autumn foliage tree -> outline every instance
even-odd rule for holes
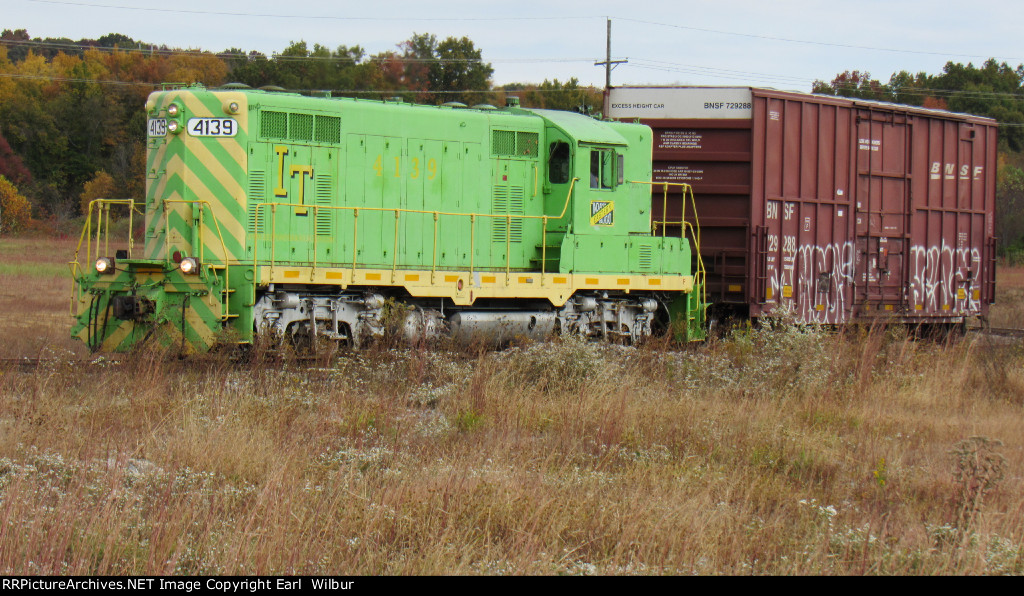
[[[16,233],[25,228],[31,218],[31,209],[28,199],[19,192],[17,187],[4,176],[0,176],[0,234]]]
[[[223,83],[229,68],[223,59],[209,52],[171,50],[137,42],[122,34],[111,34],[96,40],[30,39],[24,29],[0,33],[0,128],[4,139],[0,146],[0,172],[15,180],[36,208],[37,215],[65,218],[80,214],[80,197],[86,184],[101,170],[112,175],[118,188],[135,199],[143,199],[145,156],[145,102],[148,94],[163,82],[217,86]]]
[[[4,176],[8,180],[17,185],[23,185],[31,182],[32,178],[30,171],[26,168],[21,158],[16,154],[12,150],[6,139],[0,133],[0,176]]]
[[[104,171],[97,171],[92,178],[83,185],[83,190],[80,196],[80,205],[82,214],[88,214],[90,202],[96,199],[107,199],[122,198],[116,195],[116,187],[114,179],[111,175]]]

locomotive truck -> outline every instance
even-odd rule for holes
[[[251,344],[260,334],[306,342],[331,340],[355,346],[394,328],[412,341],[448,334],[461,338],[482,335],[498,339],[559,333],[626,342],[638,341],[664,327],[686,341],[703,338],[705,304],[697,249],[699,228],[689,222],[658,221],[651,216],[652,132],[646,125],[597,120],[577,113],[521,108],[513,97],[506,107],[454,105],[426,106],[403,102],[309,96],[232,85],[215,89],[169,86],[150,95],[145,108],[148,113],[146,195],[144,204],[104,199],[92,202],[73,267],[72,334],[94,350],[127,351],[148,343],[199,353],[223,343]],[[117,210],[144,215],[144,242],[111,249],[110,218]]]

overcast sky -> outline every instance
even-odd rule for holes
[[[629,61],[612,71],[612,85],[690,85],[761,86],[808,92],[814,79],[831,80],[839,71],[860,69],[885,82],[894,71],[938,73],[947,61],[982,63],[989,56],[1016,66],[1024,61],[1020,27],[1024,19],[1024,3],[1019,0],[795,0],[521,1],[517,2],[368,0],[358,2],[315,0],[220,2],[205,0],[0,0],[0,29],[27,29],[31,37],[95,38],[114,31],[153,44],[218,51],[233,47],[270,54],[299,39],[331,47],[360,45],[370,54],[396,49],[396,44],[416,33],[433,33],[439,38],[468,36],[493,66],[495,84],[577,78],[584,84],[604,86],[604,70],[593,62],[605,59],[607,18],[612,18],[612,59]]]

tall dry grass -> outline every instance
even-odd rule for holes
[[[1000,267],[997,271],[996,304],[992,306],[990,314],[991,324],[996,327],[1017,328],[1024,328],[1024,267]]]
[[[69,336],[70,316],[71,279],[67,264],[73,257],[78,239],[20,238],[1,237],[0,242],[0,358],[37,357],[53,353],[66,353],[81,354],[85,352],[80,342],[73,342]]]
[[[566,340],[522,345],[505,351],[400,349],[378,346],[312,370],[257,357],[243,367],[224,360],[178,361],[153,352],[133,355],[118,365],[100,359],[85,367],[54,362],[34,372],[3,369],[0,384],[0,573],[221,574],[334,573],[357,574],[999,574],[1024,572],[1024,518],[1021,451],[1024,434],[1024,354],[1020,346],[981,339],[949,343],[913,340],[902,330],[849,329],[838,334],[786,324],[760,329],[741,328],[705,345],[677,351],[657,342],[636,349]]]

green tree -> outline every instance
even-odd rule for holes
[[[871,74],[866,71],[862,72],[858,70],[851,71],[847,70],[837,75],[832,81],[827,83],[820,80],[813,81],[812,93],[816,93],[863,99],[884,101],[889,99],[889,90],[877,80],[871,78]]]
[[[142,42],[138,42],[126,35],[118,33],[111,33],[102,36],[96,40],[98,45],[105,48],[137,49],[143,46]]]
[[[812,92],[856,98],[888,101],[973,114],[993,118],[1000,123],[999,142],[1001,149],[1017,152],[1024,150],[1024,66],[1013,67],[989,58],[979,68],[970,63],[966,64],[947,62],[941,73],[934,75],[922,73],[912,75],[906,71],[895,72],[885,85],[872,78],[869,73],[858,71],[846,71],[836,76],[831,82],[814,81]]]
[[[579,81],[574,77],[563,83],[556,79],[550,81],[546,79],[539,85],[517,83],[503,86],[502,90],[509,94],[514,93],[520,97],[521,104],[525,107],[529,107],[591,113],[600,107],[603,99],[603,91],[594,87],[583,87],[579,85]]]
[[[401,89],[408,91],[414,101],[439,104],[451,101],[458,101],[469,104],[478,103],[487,99],[493,67],[482,60],[482,53],[468,37],[449,37],[439,43],[433,34],[414,34],[411,38],[399,44],[400,57],[393,54],[376,57],[386,80]]]
[[[910,105],[922,106],[930,94],[927,88],[927,73],[921,72],[916,75],[911,75],[908,71],[902,70],[892,75],[887,86],[888,97],[886,101]]]
[[[273,85],[280,85],[281,77],[278,68],[278,63],[269,59],[262,53],[253,51],[246,55],[239,50],[240,56],[233,57],[227,61],[228,71],[226,78],[233,82],[240,82],[255,88]]]
[[[928,84],[933,93],[944,96],[949,110],[991,117],[1000,122],[999,141],[1003,148],[1016,152],[1024,151],[1024,90],[1021,85],[1024,75],[1024,66],[1011,67],[1004,62],[999,64],[993,59],[989,59],[980,67],[975,67],[970,63],[966,64],[947,62],[941,74],[929,78]]]
[[[431,65],[429,76],[431,89],[437,92],[434,100],[438,103],[453,101],[459,101],[467,104],[478,103],[485,99],[491,87],[490,79],[494,71],[491,65],[483,62],[481,50],[477,49],[468,37],[457,38],[449,37],[436,46],[436,62]]]
[[[1003,251],[1010,249],[1024,249],[1024,170],[1011,165],[1000,167],[997,175],[995,220],[996,224],[996,235],[999,239],[1000,246]]]

